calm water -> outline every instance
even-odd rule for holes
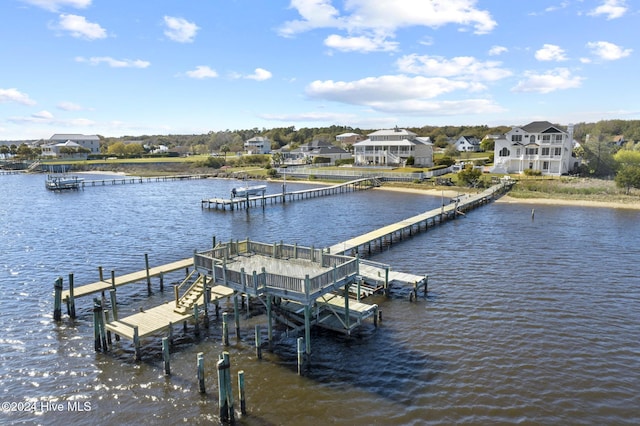
[[[1,413],[0,424],[216,424],[218,415],[215,365],[219,352],[229,349],[234,379],[239,368],[245,371],[249,416],[239,422],[246,425],[367,424],[640,424],[640,212],[629,210],[536,206],[535,222],[531,220],[531,206],[494,203],[396,245],[372,259],[391,264],[396,270],[429,275],[430,296],[410,304],[400,288],[389,299],[377,297],[384,319],[376,331],[370,323],[352,340],[321,331],[313,335],[312,369],[306,377],[296,376],[295,336],[276,335],[276,350],[256,361],[252,345],[254,324],[265,324],[262,317],[241,320],[242,340],[238,342],[233,334],[228,349],[221,345],[220,323],[212,316],[210,326],[196,339],[191,329],[176,328],[170,378],[163,375],[160,337],[143,340],[143,362],[135,363],[130,342],[122,341],[108,354],[94,352],[90,299],[77,300],[78,320],[52,321],[54,279],[74,273],[76,285],[96,281],[98,264],[119,274],[144,268],[144,253],[148,253],[152,266],[180,259],[209,246],[214,235],[220,241],[239,238],[327,246],[440,205],[441,198],[374,190],[237,212],[202,211],[199,199],[226,195],[237,182],[209,180],[97,187],[71,193],[54,193],[44,190],[44,176],[0,176],[0,401],[35,404],[38,413]],[[145,283],[118,289],[121,316],[172,298],[170,288],[161,294],[154,280],[154,295],[147,296]],[[205,352],[207,394],[199,395],[196,377],[196,353]]]

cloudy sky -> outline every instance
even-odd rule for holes
[[[634,0],[149,0],[1,0],[0,9],[0,140],[49,138],[53,133],[82,133],[109,136],[152,134],[187,134],[232,129],[342,125],[368,129],[432,125],[517,125],[540,119],[563,124],[611,119],[640,119],[640,95],[638,87],[640,2]]]

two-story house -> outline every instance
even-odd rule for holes
[[[461,136],[456,140],[455,145],[456,149],[461,152],[477,152],[481,151],[480,144],[480,140],[473,136]]]
[[[247,140],[244,144],[244,148],[248,153],[253,154],[267,154],[271,152],[271,142],[267,137],[257,136]]]
[[[413,157],[415,166],[424,167],[433,167],[433,145],[428,137],[419,137],[414,133],[404,129],[397,128],[381,130],[368,134],[368,139],[354,144],[354,161],[356,165],[399,166],[405,165],[408,158]]]
[[[569,125],[568,132],[546,121],[535,121],[524,126],[514,127],[501,138],[495,140],[494,167],[490,170],[494,173],[521,173],[528,169],[540,171],[544,175],[561,175],[569,173],[577,167],[577,159],[572,155],[573,145],[573,126]]]

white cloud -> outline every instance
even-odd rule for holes
[[[476,0],[396,0],[392,2],[387,1],[353,0],[346,1],[343,15],[333,4],[331,0],[291,0],[291,8],[296,10],[302,19],[285,22],[279,29],[279,35],[289,36],[319,28],[333,28],[348,31],[348,36],[331,36],[324,43],[340,50],[353,51],[358,50],[366,52],[374,50],[396,50],[398,44],[384,41],[394,36],[396,29],[414,26],[423,26],[435,28],[449,24],[455,24],[464,28],[473,27],[476,34],[484,34],[492,31],[497,24],[488,11],[475,8]]]
[[[556,45],[548,44],[544,44],[543,47],[535,52],[535,58],[540,61],[563,61],[567,60],[564,50],[560,47]]]
[[[25,105],[31,106],[37,103],[28,96],[28,95],[21,92],[14,88],[4,89],[0,88],[0,103],[5,103],[14,102],[19,103]]]
[[[248,75],[244,78],[251,79],[258,81],[262,81],[270,79],[272,77],[272,73],[262,68],[256,68],[253,74]]]
[[[67,14],[60,14],[58,25],[56,28],[70,33],[73,37],[91,40],[106,38],[107,34],[106,30],[102,28],[99,24],[88,22],[85,17],[77,15]]]
[[[182,43],[188,43],[193,42],[199,27],[194,23],[181,18],[168,16],[164,16],[164,22],[166,26],[164,33],[171,40]]]
[[[339,11],[333,7],[330,0],[291,0],[290,8],[296,9],[302,18],[302,20],[289,21],[284,24],[279,30],[280,35],[285,36],[291,36],[303,32],[317,28],[328,28],[335,27],[342,28],[345,22],[339,18]]]
[[[236,72],[231,72],[229,75],[230,78],[235,79],[250,79],[258,81],[263,81],[272,78],[272,73],[269,71],[262,68],[256,68],[253,74],[244,75],[240,73]]]
[[[604,0],[603,4],[589,12],[589,15],[593,16],[606,15],[608,21],[610,20],[622,17],[626,13],[627,9],[626,4],[626,0]]]
[[[545,94],[558,90],[577,88],[582,85],[583,77],[573,76],[570,70],[563,68],[557,68],[542,74],[531,72],[525,72],[525,79],[519,82],[512,90],[514,92],[529,92]]]
[[[591,42],[587,43],[587,47],[591,49],[592,53],[598,57],[603,60],[617,60],[628,56],[632,53],[633,49],[624,49],[612,43],[603,41],[599,41],[597,42]]]
[[[508,52],[508,50],[506,47],[502,46],[494,45],[496,46],[492,46],[488,52],[489,55],[492,56],[498,56],[504,53]]]
[[[324,43],[327,46],[334,49],[346,52],[353,51],[365,52],[384,51],[396,51],[399,43],[387,41],[379,37],[378,38],[365,36],[349,37],[345,37],[333,34],[326,38]]]
[[[58,103],[57,108],[58,108],[65,111],[78,111],[83,110],[82,106],[79,105],[71,102],[65,101],[61,101],[63,102]]]
[[[207,66],[197,66],[195,70],[187,71],[186,74],[189,78],[200,79],[213,78],[218,77],[218,73],[214,70]]]
[[[305,113],[283,114],[258,114],[259,117],[264,119],[288,122],[292,121],[297,122],[303,121],[306,122],[334,122],[338,123],[351,122],[358,117],[353,114],[348,114],[316,112],[307,112]]]
[[[483,114],[502,112],[506,110],[493,102],[493,101],[485,99],[462,99],[464,100],[446,101],[436,101],[410,100],[392,103],[383,103],[371,105],[375,110],[388,113],[420,115],[439,115],[443,116],[448,115]]]
[[[94,57],[88,58],[80,57],[76,57],[75,60],[82,63],[88,63],[95,66],[105,62],[108,65],[113,68],[146,68],[150,66],[150,62],[141,60],[133,60],[125,59],[119,60],[109,57]]]
[[[44,110],[33,114],[32,113],[32,117],[36,119],[49,120],[53,119],[54,118],[53,114],[48,111]]]
[[[92,2],[92,0],[21,0],[27,3],[36,6],[49,11],[56,12],[62,7],[66,7],[67,6],[80,9],[88,7]]]
[[[430,78],[419,76],[411,77],[403,75],[388,75],[384,76],[364,78],[360,80],[348,82],[331,80],[323,81],[314,81],[306,89],[306,93],[311,97],[350,104],[363,105],[378,105],[385,102],[396,102],[417,99],[428,99],[458,90],[474,90],[474,85],[470,83],[442,78]]]
[[[512,75],[511,71],[501,68],[501,62],[495,61],[490,61],[482,62],[473,57],[464,56],[447,59],[439,56],[435,56],[411,54],[401,57],[397,62],[397,66],[402,73],[408,73],[439,77],[466,79],[473,81],[495,81]]]

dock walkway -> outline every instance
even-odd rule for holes
[[[380,181],[374,177],[370,178],[362,178],[326,187],[315,188],[286,192],[275,194],[265,194],[258,196],[252,196],[229,198],[214,198],[201,200],[201,207],[210,209],[233,210],[260,206],[264,207],[268,203],[274,204],[280,202],[284,203],[307,198],[312,198],[337,194],[372,188],[380,185]]]
[[[73,291],[73,297],[78,298],[87,296],[109,290],[113,288],[140,281],[163,274],[189,268],[193,266],[193,258],[188,258],[167,264],[119,276],[113,276],[111,281],[101,280],[75,288]],[[63,290],[62,295],[62,300],[67,302],[70,298],[70,290]]]

